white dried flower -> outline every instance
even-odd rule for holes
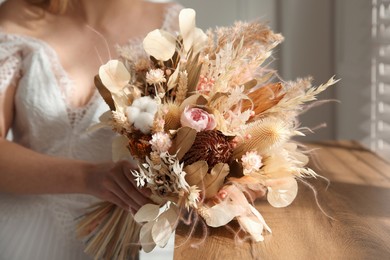
[[[153,85],[153,84],[157,84],[161,83],[166,82],[165,75],[164,76],[164,71],[160,69],[152,69],[147,72],[146,75],[146,79],[147,83]]]
[[[183,169],[184,164],[179,162],[179,161],[176,156],[176,154],[171,156],[168,152],[164,152],[160,154],[160,156],[163,162],[168,166],[169,170],[169,171],[172,175],[172,181],[176,182],[171,184],[174,186],[174,190],[183,190],[188,191],[189,185],[185,179],[186,172]]]
[[[186,172],[182,170],[184,165],[183,163],[180,164],[179,160],[176,160],[172,166],[172,171],[174,172],[177,177],[177,186],[179,189],[183,189],[187,191],[189,187],[189,185],[185,179]]]
[[[155,113],[157,112],[158,106],[155,100],[149,96],[145,96],[134,100],[131,106],[127,107],[126,111],[126,115],[129,123],[139,130],[144,134],[148,134],[153,125]]]
[[[164,152],[168,151],[172,144],[172,142],[168,134],[163,132],[158,132],[152,135],[152,139],[148,142],[151,144],[152,148],[153,151]]]
[[[143,170],[140,167],[139,171],[132,170],[131,172],[132,174],[135,178],[136,184],[137,182],[137,187],[141,187],[145,186],[146,183],[148,183],[148,179],[149,179]]]
[[[125,125],[124,124],[128,123],[127,120],[127,119],[126,115],[120,112],[116,111],[112,111],[112,117],[116,123]]]
[[[193,185],[188,189],[189,193],[186,200],[185,204],[188,210],[189,207],[196,208],[197,208],[197,203],[199,202],[200,192],[200,191],[196,185]]]
[[[256,151],[250,151],[243,155],[241,159],[244,170],[244,174],[250,174],[250,173],[258,171],[263,164],[262,163],[262,157],[259,155],[258,155]]]

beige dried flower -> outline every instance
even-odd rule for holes
[[[183,102],[187,95],[188,85],[188,73],[185,71],[181,72],[179,72],[179,78],[177,90],[175,101],[175,103],[180,105]]]
[[[160,69],[152,69],[147,72],[146,75],[146,79],[147,83],[152,85],[154,84],[158,84],[166,82],[164,71]]]
[[[180,123],[181,111],[179,105],[178,105],[174,103],[166,103],[164,109],[168,110],[167,111],[164,117],[165,122],[165,126],[164,127],[165,131],[174,130],[178,129],[180,127]]]
[[[282,144],[289,139],[293,132],[287,124],[282,120],[278,118],[274,118],[270,117],[256,121],[248,125],[244,130],[244,135],[248,137],[236,147],[233,152],[233,158],[240,159],[246,152],[251,150],[256,151],[260,154],[262,154]]]

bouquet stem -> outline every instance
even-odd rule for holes
[[[102,202],[95,205],[92,210],[84,215],[77,227],[77,236],[80,238],[85,238],[87,246],[86,247],[85,252],[97,259],[116,259],[120,260],[129,259],[138,259],[138,255],[140,247],[139,240],[140,225],[134,221],[132,214],[125,210],[109,202]]]

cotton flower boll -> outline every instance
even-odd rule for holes
[[[151,114],[155,114],[157,111],[157,103],[151,97],[147,96],[143,97],[142,97],[135,100],[132,105],[133,107],[137,107],[142,111],[144,111]]]
[[[198,132],[205,130],[211,130],[215,128],[216,127],[216,123],[214,115],[210,114],[207,112],[199,108],[192,108],[186,107],[184,111],[181,116],[180,121],[183,127],[184,126],[190,127],[194,129]]]
[[[138,107],[135,107],[131,106],[126,109],[126,114],[128,121],[131,125],[135,123],[136,118],[138,118],[141,111],[140,110]]]
[[[158,106],[156,102],[149,96],[145,96],[134,100],[133,104],[126,109],[126,115],[130,124],[145,134],[149,133],[154,121],[154,117],[157,111]]]
[[[147,134],[149,133],[152,126],[153,126],[154,117],[155,116],[151,114],[146,112],[141,112],[134,123],[134,127],[140,130],[142,133]]]

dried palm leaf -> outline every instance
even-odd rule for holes
[[[281,83],[272,83],[268,85],[262,87],[248,94],[251,101],[247,100],[243,100],[242,111],[249,109],[253,109],[256,115],[260,114],[265,111],[274,106],[285,96],[282,93],[283,87]]]

